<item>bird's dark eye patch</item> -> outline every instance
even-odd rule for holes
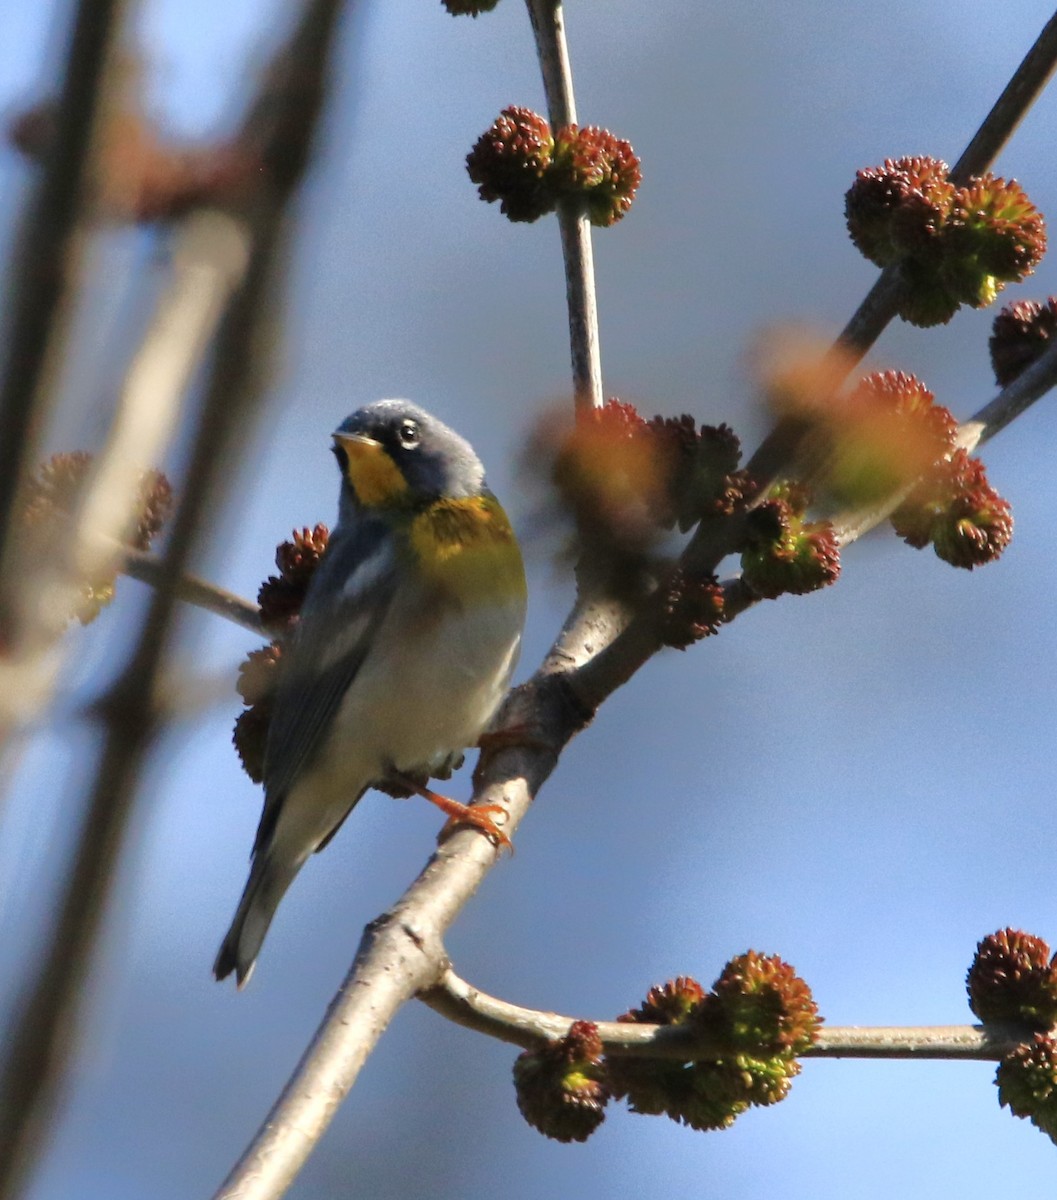
[[[405,449],[413,449],[420,443],[420,432],[418,423],[413,420],[408,419],[401,422],[397,432],[398,439],[401,446]]]
[[[349,462],[347,451],[341,446],[336,444],[331,447],[343,475],[347,475]]]

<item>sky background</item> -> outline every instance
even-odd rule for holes
[[[986,448],[990,480],[1013,503],[1017,533],[1002,561],[969,575],[880,534],[850,549],[837,587],[758,606],[715,639],[653,660],[569,748],[502,861],[451,933],[447,947],[462,976],[515,1002],[603,1019],[635,1005],[650,985],[684,973],[710,984],[728,958],[749,948],[780,954],[805,977],[832,1025],[968,1022],[963,979],[979,937],[1009,924],[1057,941],[1054,784],[1054,406],[1046,399]],[[570,3],[567,16],[580,117],[630,139],[643,160],[644,185],[629,217],[596,236],[605,389],[645,410],[733,424],[750,450],[763,429],[747,368],[749,349],[763,328],[795,320],[832,337],[877,275],[846,239],[842,196],[858,168],[909,153],[955,159],[1053,10],[1043,0],[704,4]],[[563,277],[554,222],[514,227],[478,199],[463,170],[464,153],[506,104],[545,108],[524,6],[513,0],[475,21],[450,18],[436,0],[366,0],[343,28],[331,108],[299,207],[279,369],[261,422],[248,432],[232,501],[198,570],[251,597],[291,527],[334,519],[337,490],[328,434],[349,411],[379,396],[409,396],[471,437],[517,526],[527,529],[534,500],[516,465],[537,414],[569,392]],[[36,1200],[208,1197],[265,1115],[346,971],[363,925],[397,897],[431,852],[439,818],[427,805],[372,795],[288,893],[246,992],[213,983],[209,967],[243,885],[261,800],[230,749],[236,665],[256,639],[216,618],[192,612],[181,627],[182,667],[231,695],[173,727],[155,753],[140,799],[89,998],[80,1051],[54,1144],[29,1193]],[[683,1195],[824,1200],[1012,1195],[1053,1181],[1055,1147],[998,1107],[989,1063],[808,1062],[785,1104],[745,1114],[729,1132],[702,1134],[616,1108],[586,1146],[551,1144],[522,1123],[509,1081],[513,1052],[411,1004],[399,1016],[290,1194],[301,1200]],[[0,821],[0,1001],[6,1002],[43,925],[43,910],[94,757],[93,730],[71,718],[77,701],[118,665],[144,589],[124,580],[116,604],[88,631],[73,630],[76,693],[25,748]],[[147,0],[135,21],[147,108],[175,137],[205,138],[229,126],[291,7],[275,1]],[[90,292],[78,329],[79,360],[48,449],[96,447],[144,297],[141,275],[165,250],[148,231],[109,231],[92,252],[109,270]],[[869,362],[916,372],[960,418],[994,394],[985,346],[993,313],[964,312],[938,331],[893,325]],[[67,7],[0,0],[0,107],[7,114],[50,93]],[[1056,95],[1044,94],[999,161],[1046,213],[1057,212]],[[530,540],[531,611],[519,678],[534,670],[567,610],[571,588]],[[0,151],[0,231],[5,251],[30,172],[10,151]],[[1057,293],[1051,260],[1008,299]]]

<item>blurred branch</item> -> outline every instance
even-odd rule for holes
[[[190,574],[184,573],[172,585],[175,598],[225,618],[255,633],[263,633],[258,607],[255,603]],[[167,577],[164,561],[151,553],[125,549],[121,570],[127,575],[153,587],[159,586]]]
[[[588,218],[573,201],[561,201],[557,211],[565,269],[575,405],[578,410],[601,407],[604,402],[602,379],[591,226]],[[547,100],[549,121],[554,132],[577,121],[570,63],[565,33],[563,9],[559,0],[526,0],[535,39]]]
[[[20,510],[19,498],[54,400],[48,377],[54,372],[63,338],[71,285],[81,257],[77,229],[90,179],[90,156],[100,115],[106,102],[125,5],[124,0],[80,0],[73,17],[54,138],[40,177],[13,243],[15,250],[9,269],[4,306],[8,314],[0,370],[0,627],[8,644],[18,636],[19,615],[14,593],[22,575],[15,563],[13,543]],[[5,721],[0,720],[0,747],[6,739]]]
[[[55,399],[50,380],[58,364],[72,286],[80,261],[78,227],[91,179],[91,151],[110,88],[114,58],[126,5],[124,0],[80,0],[74,13],[61,88],[61,102],[53,142],[18,233],[13,238],[14,254],[7,270],[5,339],[0,361],[0,626],[8,648],[18,643],[25,614],[20,587],[23,581],[14,545],[22,505],[19,500]],[[0,713],[0,750],[10,734],[10,724]]]
[[[797,1057],[826,1058],[843,1057],[984,1060],[998,1060],[1030,1036],[1023,1028],[973,1025],[913,1027],[821,1027],[816,1044]],[[437,985],[420,994],[418,998],[447,1019],[487,1036],[528,1049],[537,1049],[542,1041],[563,1038],[577,1018],[518,1006],[478,990],[447,967]],[[596,1025],[606,1053],[618,1057],[654,1058],[690,1062],[714,1057],[728,1047],[689,1026],[669,1026],[597,1020]]]
[[[98,707],[105,720],[104,744],[84,824],[54,926],[47,936],[36,975],[24,989],[0,1075],[0,1198],[14,1197],[31,1168],[58,1095],[62,1069],[72,1041],[95,937],[99,928],[143,766],[160,718],[152,704],[164,665],[180,577],[226,485],[232,480],[231,455],[246,440],[247,428],[266,374],[262,367],[275,340],[271,322],[273,271],[282,260],[284,216],[307,157],[320,108],[341,0],[306,0],[295,32],[272,68],[243,128],[243,137],[259,150],[264,167],[257,190],[237,219],[251,248],[245,276],[223,311],[186,479],[156,591],[127,666]]]
[[[121,567],[129,525],[136,521],[136,502],[143,470],[163,458],[175,430],[190,381],[216,331],[226,303],[246,271],[247,235],[242,223],[216,210],[193,212],[174,231],[167,276],[139,348],[129,365],[104,448],[95,460],[90,482],[65,538],[57,538],[46,554],[35,555],[11,582],[10,597],[21,613],[0,664],[0,728],[25,727],[43,711],[54,694],[64,656],[56,651],[84,580],[107,579]]]

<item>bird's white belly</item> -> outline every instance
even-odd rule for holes
[[[521,614],[511,605],[477,607],[469,614],[450,608],[439,615],[445,630],[439,638],[432,621],[407,621],[407,614],[393,612],[379,631],[377,639],[342,702],[317,766],[325,772],[348,776],[350,758],[370,773],[366,782],[378,781],[392,768],[406,772],[438,767],[446,757],[473,744],[494,714],[508,686],[520,646]]]

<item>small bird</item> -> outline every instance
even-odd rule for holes
[[[283,658],[264,755],[264,807],[253,848],[250,875],[232,923],[215,960],[214,975],[220,981],[235,971],[239,989],[247,983],[277,906],[306,859],[327,844],[365,791],[374,785],[424,795],[457,821],[476,825],[502,845],[509,842],[491,818],[498,805],[465,806],[426,789],[428,777],[448,774],[486,729],[506,692],[518,657],[526,607],[526,585],[520,549],[505,512],[485,484],[483,467],[470,444],[432,415],[405,400],[382,400],[355,411],[332,435],[342,478],[338,521],[308,587],[298,624]]]

